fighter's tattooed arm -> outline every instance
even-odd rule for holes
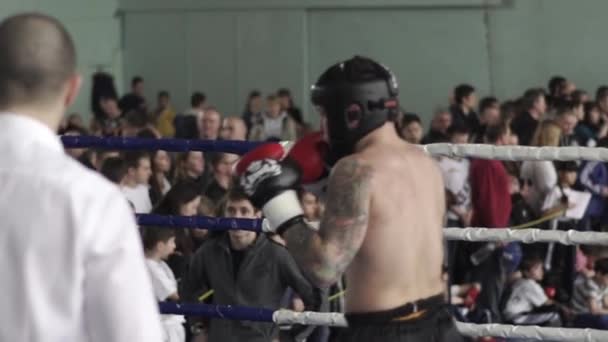
[[[358,251],[365,237],[369,218],[370,194],[372,171],[372,167],[359,160],[354,155],[340,160],[334,168],[329,180],[326,209],[318,231],[314,231],[304,223],[299,223],[287,230],[284,237],[291,253],[309,279],[316,285],[322,287],[329,286],[339,279]]]

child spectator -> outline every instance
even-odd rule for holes
[[[155,206],[171,188],[171,184],[169,181],[169,174],[171,170],[171,159],[168,153],[162,150],[158,150],[153,152],[151,160],[152,176],[150,179],[150,197],[153,204]]]
[[[142,228],[142,237],[146,260],[146,264],[151,280],[155,296],[158,301],[179,301],[177,282],[175,276],[165,261],[173,252],[175,248],[175,233],[172,229],[153,227]],[[165,334],[164,341],[171,342],[185,342],[185,330],[183,324],[185,321],[184,317],[180,315],[161,315],[161,319]]]
[[[112,157],[105,159],[100,169],[101,174],[113,183],[119,186],[123,186],[128,172],[127,166],[125,162],[122,158],[118,157]]]
[[[411,113],[405,113],[401,120],[400,126],[400,130],[399,134],[404,140],[412,144],[420,144],[422,140],[423,130],[422,124],[420,119],[418,115]]]
[[[148,213],[152,210],[152,205],[149,194],[149,180],[152,174],[151,169],[150,157],[146,152],[138,151],[129,151],[124,153],[124,158],[127,168],[127,175],[124,180],[123,185],[121,189],[127,198],[134,206],[137,213]]]
[[[211,160],[213,171],[213,176],[211,181],[203,194],[214,203],[218,203],[225,195],[227,193],[233,182],[232,170],[234,165],[238,159],[238,155],[226,153],[213,153]]]
[[[544,279],[543,259],[535,258],[523,259],[521,266],[522,278],[515,281],[508,297],[504,311],[504,318],[508,321],[520,325],[531,325],[560,326],[560,317],[551,300],[547,296],[545,292],[539,283]]]
[[[574,207],[576,205],[570,197],[575,197],[576,190],[572,189],[575,184],[577,179],[578,167],[575,162],[571,161],[562,162],[557,160],[554,164],[558,174],[558,182],[551,190],[544,199],[542,207],[543,215],[548,215]],[[564,215],[558,219],[562,222],[571,222],[572,218],[567,217]]]
[[[266,141],[270,140],[279,141],[293,141],[297,139],[297,129],[295,121],[285,112],[281,110],[281,104],[278,98],[274,95],[267,96],[267,105],[266,110],[259,121],[251,128],[249,140],[256,141]]]
[[[590,328],[608,330],[608,293],[608,257],[595,261],[595,273],[591,278],[587,278],[576,284],[572,298],[571,303],[573,311],[576,315],[574,321],[574,326],[581,328]]]
[[[194,216],[198,214],[198,207],[200,206],[201,198],[200,192],[195,183],[185,181],[176,183],[163,198],[156,208],[154,208],[153,214],[179,216]],[[190,229],[177,228],[175,233],[176,247],[175,253],[171,254],[168,260],[169,265],[178,280],[183,276],[189,263],[189,260],[195,249],[195,243]]]
[[[470,161],[465,158],[455,158],[441,157],[438,161],[443,177],[448,200],[447,223],[449,227],[464,227],[470,225],[472,213],[471,206],[471,190],[469,182],[469,175]],[[469,129],[465,126],[461,124],[454,124],[448,130],[448,135],[452,144],[466,144],[469,139]]]

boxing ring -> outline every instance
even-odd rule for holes
[[[576,161],[580,160],[608,162],[608,149],[584,147],[536,147],[479,145],[475,144],[457,145],[441,143],[420,146],[428,155],[451,157],[471,157],[509,161],[539,161],[543,160],[558,161]],[[174,303],[164,302],[159,304],[162,313],[223,319],[273,322],[278,325],[289,325],[294,324],[332,326],[343,327],[348,325],[342,313],[298,312],[226,305],[215,305],[195,303]],[[171,139],[109,138],[77,136],[61,136],[65,148],[92,148],[116,150],[163,150],[173,152],[199,151],[243,154],[261,143],[235,141],[214,141]],[[608,233],[546,230],[536,228],[518,229],[490,229],[482,227],[469,227],[467,228],[444,228],[444,236],[447,240],[493,242],[558,243],[567,245],[588,244],[608,246]],[[588,329],[554,328],[497,324],[479,324],[456,322],[457,327],[461,334],[472,337],[524,338],[534,340],[569,341],[608,341],[608,331]],[[139,225],[187,228],[201,228],[213,231],[221,231],[233,229],[266,232],[265,220],[220,218],[197,216],[188,217],[139,214],[136,217]]]

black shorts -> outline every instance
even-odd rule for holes
[[[362,342],[366,341],[405,342],[459,342],[464,340],[456,328],[452,317],[445,304],[438,304],[424,310],[413,318],[398,320],[403,316],[398,314],[405,305],[399,308],[387,311],[357,314],[346,314],[349,328],[332,328],[330,342]]]

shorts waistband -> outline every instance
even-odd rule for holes
[[[416,301],[407,303],[403,305],[393,309],[382,311],[355,313],[346,313],[345,315],[347,322],[351,325],[383,323],[412,321],[421,318],[428,312],[446,305],[445,296],[442,294],[441,294]]]

